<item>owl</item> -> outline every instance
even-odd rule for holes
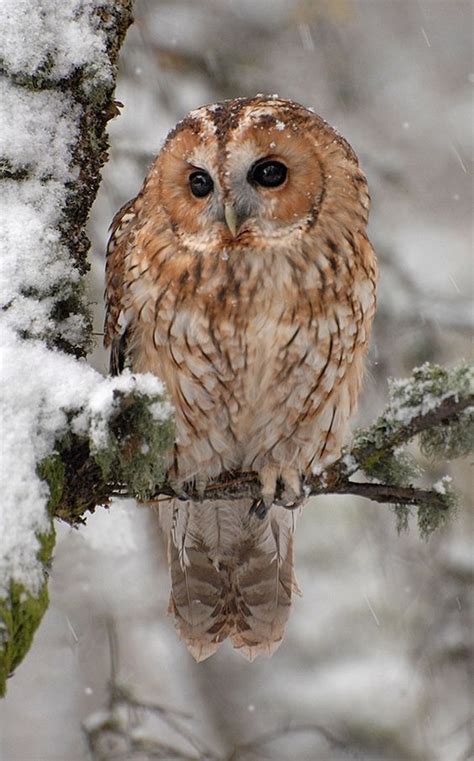
[[[192,111],[172,129],[136,197],[119,210],[112,223],[107,260],[106,345],[111,347],[111,372],[119,372],[124,365],[137,372],[151,372],[164,381],[176,413],[176,440],[169,464],[169,480],[183,491],[181,498],[159,504],[160,522],[166,536],[171,582],[170,606],[178,632],[197,661],[212,655],[226,637],[250,660],[260,653],[271,655],[282,641],[293,595],[299,591],[293,568],[294,506],[301,500],[301,484],[306,474],[319,473],[339,456],[350,417],[356,409],[375,304],[377,272],[374,253],[366,233],[369,208],[367,181],[349,144],[317,114],[288,99],[262,96],[229,100]],[[257,511],[251,500],[192,501],[186,498],[186,484],[193,483],[200,489],[224,471],[255,471],[260,478],[262,499]],[[277,482],[283,486],[283,499],[274,505]]]

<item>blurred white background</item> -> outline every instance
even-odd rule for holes
[[[319,498],[305,509],[297,530],[296,566],[304,597],[296,600],[285,640],[273,658],[248,663],[225,645],[211,660],[196,665],[176,636],[166,609],[169,589],[163,547],[154,514],[128,501],[118,502],[109,510],[99,509],[79,531],[60,525],[50,587],[51,605],[30,652],[12,680],[0,713],[0,758],[5,761],[82,761],[90,757],[81,723],[107,706],[111,670],[108,631],[112,626],[117,642],[117,679],[140,697],[172,711],[142,720],[141,732],[181,751],[152,755],[96,749],[95,759],[212,758],[257,761],[267,758],[301,761],[467,761],[474,759],[472,617],[468,594],[473,572],[472,525],[469,510],[472,462],[443,465],[423,462],[431,478],[451,473],[464,499],[458,519],[426,542],[419,538],[414,521],[410,532],[399,537],[390,508],[351,498]],[[403,375],[425,360],[452,363],[469,355],[469,330],[472,323],[472,124],[474,73],[472,40],[473,4],[468,0],[208,0],[163,2],[139,0],[122,54],[116,98],[124,104],[122,115],[110,124],[111,153],[90,225],[93,249],[90,291],[96,314],[96,331],[101,332],[104,253],[108,226],[115,211],[138,191],[148,166],[170,127],[190,109],[223,98],[275,92],[311,107],[342,132],[356,150],[367,173],[373,201],[369,234],[379,255],[382,273],[374,342],[359,423],[372,419],[383,406],[388,375]],[[203,742],[199,750],[168,724],[175,709],[191,716],[180,723]],[[92,362],[105,373],[107,363],[99,338]]]

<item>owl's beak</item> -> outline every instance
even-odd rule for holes
[[[234,238],[237,232],[237,215],[234,207],[231,202],[226,202],[224,205],[224,216],[227,226],[231,233]]]

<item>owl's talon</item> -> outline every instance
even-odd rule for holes
[[[300,506],[304,498],[303,494],[301,476],[297,469],[293,467],[282,467],[281,478],[283,485],[283,491],[279,500],[278,499],[278,504],[288,509],[295,509]]]
[[[188,501],[192,499],[192,498],[186,490],[182,488],[178,488],[176,489],[175,490],[176,498],[181,501]]]
[[[286,509],[291,510],[296,510],[304,503],[306,499],[305,495],[296,496],[292,499],[285,499],[285,495],[283,495],[282,499],[277,503]]]
[[[298,499],[299,495],[293,488],[286,486],[283,491],[281,498],[281,503],[284,505],[288,504],[292,504]]]
[[[263,498],[254,500],[248,514],[254,514],[259,520],[263,520],[266,516],[269,508],[264,504]]]
[[[275,501],[275,491],[270,492],[272,493],[262,493],[262,499],[267,511],[271,508]]]
[[[187,501],[192,499],[184,487],[184,482],[178,479],[175,474],[169,470],[167,478],[169,484],[173,490],[175,495],[178,500],[183,501]]]
[[[276,490],[277,486],[278,468],[274,463],[268,463],[262,467],[259,473],[259,476],[261,484],[261,499],[267,511],[271,508],[274,503]]]

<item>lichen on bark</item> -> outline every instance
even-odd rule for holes
[[[48,511],[50,515],[50,531],[36,535],[40,546],[36,557],[43,570],[43,582],[34,594],[23,585],[13,579],[9,579],[7,595],[0,596],[0,698],[5,694],[7,680],[24,658],[30,647],[35,633],[49,605],[48,582],[48,574],[55,543],[55,535],[53,516],[62,496],[61,479],[59,474],[63,469],[61,461],[57,457],[51,464],[45,463],[42,475],[50,485],[51,495],[48,505]]]

